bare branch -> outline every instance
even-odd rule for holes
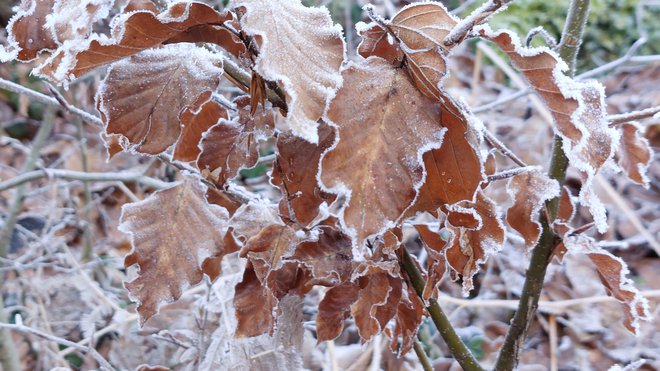
[[[660,113],[660,106],[655,106],[643,110],[635,111],[630,112],[622,114],[611,115],[607,117],[607,120],[610,121],[610,126],[614,126],[620,124],[628,122],[642,119],[652,117],[659,113]]]
[[[97,362],[98,362],[102,369],[109,370],[115,370],[106,359],[102,356],[92,347],[86,347],[62,338],[54,336],[21,324],[16,324],[0,323],[0,328],[8,329],[26,334],[31,334],[56,343],[85,352],[89,352]]]
[[[71,180],[104,182],[119,181],[128,183],[133,182],[139,183],[147,187],[157,190],[167,188],[173,185],[170,183],[146,176],[144,174],[135,172],[126,172],[114,173],[110,172],[104,173],[91,173],[74,171],[59,169],[41,169],[24,173],[0,183],[0,191],[4,191],[22,184],[45,177]]]
[[[483,131],[485,139],[495,148],[506,157],[510,158],[513,162],[522,167],[526,167],[528,165],[524,162],[492,133],[485,129]]]
[[[541,170],[541,166],[528,166],[524,167],[520,167],[511,169],[496,173],[492,175],[488,176],[488,182],[500,180],[508,179],[521,174],[529,172],[533,172]]]
[[[506,7],[512,0],[490,0],[481,6],[473,11],[470,15],[458,23],[444,39],[444,45],[450,47],[462,41],[475,26],[485,21],[489,17],[498,11]]]

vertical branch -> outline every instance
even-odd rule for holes
[[[550,226],[550,222],[542,212],[541,218],[542,232],[539,241],[533,250],[518,308],[512,321],[495,366],[494,370],[514,370],[518,364],[520,352],[522,348],[530,325],[536,312],[547,268],[557,239]],[[559,48],[559,55],[565,60],[569,67],[568,75],[574,77],[576,58],[580,45],[589,10],[589,0],[572,0],[569,9]],[[549,172],[549,176],[563,185],[565,181],[568,160],[562,148],[563,143],[561,137],[555,136]],[[559,204],[559,197],[546,203],[550,218],[556,217]]]
[[[483,370],[471,352],[464,343],[451,324],[447,316],[434,298],[430,298],[427,308],[433,322],[449,348],[452,354],[460,365],[466,371],[481,371]],[[404,270],[408,275],[417,294],[422,298],[425,282],[413,259],[406,249],[402,247],[402,254],[401,263]]]

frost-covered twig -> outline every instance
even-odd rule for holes
[[[485,129],[484,128],[483,132],[485,139],[495,148],[503,155],[511,159],[513,162],[522,167],[526,167],[528,165],[523,161],[491,132]]]
[[[38,102],[51,106],[64,108],[70,112],[80,117],[85,121],[101,127],[102,123],[101,119],[96,116],[76,107],[70,106],[62,106],[61,102],[54,98],[10,81],[0,78],[0,88],[6,90],[13,92],[17,94],[24,95]]]
[[[153,178],[147,176],[141,173],[133,172],[122,172],[92,173],[58,169],[42,169],[23,173],[13,178],[0,182],[0,192],[23,184],[32,181],[45,177],[72,180],[85,181],[110,182],[114,181],[127,182],[134,182],[139,183],[147,187],[158,190],[170,187],[173,184]]]
[[[499,10],[503,9],[512,0],[490,0],[481,6],[473,11],[470,15],[458,23],[444,39],[444,45],[450,47],[462,41],[473,28],[474,26],[479,24]]]
[[[620,124],[636,120],[652,117],[659,113],[660,113],[660,105],[655,107],[651,107],[643,110],[629,112],[627,113],[612,115],[608,116],[607,119],[610,123],[610,126],[614,126]]]
[[[526,166],[524,167],[520,167],[495,173],[495,174],[488,176],[488,182],[507,179],[524,173],[538,171],[542,168],[538,166]]]
[[[86,347],[62,338],[54,336],[22,324],[16,324],[0,323],[0,328],[8,329],[26,334],[31,334],[56,343],[85,352],[89,352],[92,356],[99,364],[102,369],[107,370],[115,370],[115,368],[102,356],[92,347]]]
[[[555,49],[557,45],[556,40],[541,26],[537,26],[539,27],[532,28],[528,33],[525,39],[525,46],[530,47],[534,37],[540,35],[544,40],[547,46],[551,49]]]
[[[538,242],[533,250],[525,280],[519,304],[506,336],[495,365],[495,370],[512,370],[516,368],[519,358],[529,327],[535,316],[547,268],[556,243],[556,237],[551,227],[546,213],[541,213],[542,232]],[[569,68],[567,72],[570,77],[574,76],[576,58],[580,45],[589,10],[589,0],[571,0],[569,9],[559,49],[559,54],[566,62]],[[556,135],[550,165],[549,176],[558,181],[560,185],[564,184],[568,164],[568,160],[562,148],[562,139]],[[556,216],[560,200],[556,198],[545,203],[550,217]]]

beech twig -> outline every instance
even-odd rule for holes
[[[0,328],[2,328],[17,331],[25,334],[29,334],[37,336],[47,340],[55,342],[64,346],[77,349],[84,352],[89,352],[92,356],[99,364],[102,369],[109,370],[115,370],[106,359],[102,356],[92,347],[86,347],[62,338],[54,336],[21,324],[16,324],[0,323]]]
[[[429,359],[424,350],[422,345],[418,339],[415,339],[413,346],[414,350],[418,357],[424,371],[432,371],[433,369],[432,365]]]
[[[124,182],[134,182],[139,183],[147,187],[158,190],[171,187],[172,183],[165,182],[154,178],[149,177],[141,173],[133,172],[105,173],[83,172],[58,169],[42,169],[23,173],[13,178],[0,182],[0,192],[20,185],[32,181],[45,177],[71,180],[107,182],[117,181]]]
[[[490,0],[481,6],[473,11],[470,15],[457,24],[445,38],[444,43],[445,46],[450,47],[462,41],[473,28],[474,26],[479,24],[512,1],[510,0]]]
[[[660,113],[660,106],[655,106],[642,110],[629,112],[627,113],[613,115],[609,115],[606,119],[610,122],[610,126],[614,126],[620,124],[636,120],[652,117],[659,113]]]

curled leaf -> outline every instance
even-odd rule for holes
[[[322,191],[317,182],[316,176],[321,155],[332,145],[335,139],[335,129],[326,124],[321,124],[318,131],[319,135],[319,141],[318,145],[313,144],[288,132],[282,133],[277,137],[277,162],[272,173],[271,182],[282,190],[283,196],[280,207],[282,214],[289,214],[288,206],[294,214],[289,216],[302,225],[308,225],[319,215],[319,206],[324,202],[332,202],[334,195]]]
[[[500,250],[505,240],[505,229],[499,216],[494,202],[484,195],[482,191],[477,191],[474,201],[463,201],[458,204],[461,208],[472,208],[481,220],[480,226],[475,229],[469,226],[456,225],[446,222],[447,228],[453,233],[445,254],[448,264],[452,269],[463,277],[463,292],[466,296],[473,287],[473,277],[477,272],[481,264],[485,263],[489,256]],[[447,216],[449,221],[451,215]],[[449,210],[449,214],[453,211]]]
[[[316,321],[317,333],[317,338],[319,342],[333,339],[339,336],[343,329],[343,323],[351,314],[351,305],[357,300],[360,289],[357,285],[349,281],[337,286],[330,288],[325,294],[319,305]]]
[[[344,45],[341,28],[333,25],[329,12],[324,8],[310,8],[303,6],[299,0],[240,0],[235,2],[235,6],[244,8],[245,12],[240,21],[242,29],[249,35],[256,37],[260,44],[259,53],[253,69],[265,79],[281,83],[286,93],[288,112],[286,121],[294,134],[314,143],[318,143],[317,120],[322,117],[327,101],[341,84],[340,67],[344,59]]]
[[[627,329],[632,333],[639,334],[641,321],[646,320],[650,320],[649,308],[647,299],[635,288],[632,280],[626,276],[630,273],[624,261],[599,247],[592,238],[583,235],[567,236],[563,239],[563,243],[568,252],[575,254],[586,254],[595,266],[600,279],[608,294],[618,300],[625,307],[624,318],[624,323]]]
[[[119,16],[114,22],[110,37],[94,35],[83,42],[75,40],[65,42],[45,63],[35,70],[36,74],[57,83],[71,81],[97,68],[141,52],[141,51],[157,46],[191,28],[198,25],[220,25],[232,19],[232,15],[228,12],[219,13],[209,6],[205,4],[194,2],[180,2],[170,6],[168,10],[158,15],[146,10],[128,13]],[[181,57],[188,57],[192,61],[196,60],[185,54]]]
[[[202,265],[207,258],[222,254],[224,243],[224,234],[229,216],[226,210],[216,205],[207,204],[205,197],[205,187],[194,176],[186,175],[183,181],[170,188],[156,192],[145,200],[125,205],[122,209],[119,229],[130,235],[133,249],[126,257],[124,262],[125,268],[137,264],[139,269],[137,278],[125,283],[132,299],[139,303],[137,310],[142,324],[157,312],[161,304],[175,302],[185,289],[200,282],[203,276]]]
[[[196,160],[200,153],[199,145],[203,134],[220,120],[229,118],[227,111],[224,107],[211,99],[212,95],[212,91],[207,91],[198,97],[197,101],[190,106],[183,109],[179,115],[179,119],[182,127],[179,139],[176,143],[172,157],[175,160],[187,162]]]
[[[182,132],[179,115],[183,108],[193,105],[202,94],[212,91],[218,86],[222,72],[222,60],[220,56],[190,44],[176,44],[157,49],[145,51],[128,59],[116,63],[111,67],[97,96],[97,105],[108,134],[120,134],[128,139],[131,148],[145,154],[158,154],[163,152],[179,140]]]
[[[646,174],[651,162],[652,156],[652,152],[648,140],[641,135],[639,127],[632,123],[623,123],[621,127],[622,134],[620,138],[620,142],[617,148],[618,162],[619,166],[623,169],[629,179],[648,188],[649,184],[649,180]]]
[[[8,44],[6,47],[0,46],[0,62],[7,62],[16,59],[23,62],[27,62],[33,60],[43,51],[51,51],[57,49],[57,44],[52,35],[44,26],[46,22],[46,18],[52,10],[55,0],[22,0],[16,14],[12,17],[7,25],[7,38]]]
[[[521,234],[525,241],[525,246],[529,249],[533,248],[536,244],[541,233],[541,225],[538,220],[539,216],[539,212],[544,205],[546,201],[554,198],[560,195],[560,189],[557,181],[549,178],[539,171],[532,171],[519,174],[511,178],[507,185],[507,191],[514,202],[512,206],[508,209],[506,217],[509,226]]]
[[[218,185],[224,185],[226,181],[236,177],[241,169],[255,167],[259,158],[259,142],[272,136],[274,128],[274,112],[270,110],[260,110],[254,117],[250,113],[250,109],[248,97],[240,97],[236,102],[239,107],[239,116],[234,122],[223,119],[208,130],[200,143],[201,152],[197,160],[197,165],[207,179]]]
[[[330,104],[327,118],[338,127],[338,139],[333,147],[322,157],[320,178],[325,188],[332,193],[343,194],[348,198],[348,205],[345,209],[343,223],[350,230],[358,244],[362,244],[365,239],[371,235],[381,233],[392,227],[414,200],[417,189],[422,185],[424,178],[422,155],[431,149],[439,147],[445,131],[440,124],[441,117],[438,105],[426,98],[418,91],[405,72],[392,66],[382,58],[372,57],[347,66],[343,73],[344,84]]]

